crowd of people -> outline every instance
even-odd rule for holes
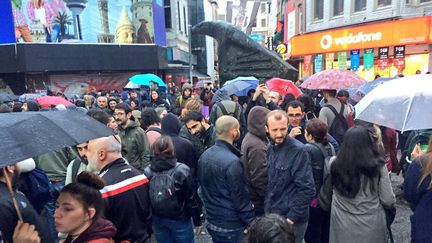
[[[414,211],[412,219],[412,242],[421,243],[431,242],[432,168],[432,144],[426,151],[417,145],[409,152],[410,168],[405,170],[397,157],[397,136],[404,136],[391,129],[353,120],[354,108],[347,102],[349,94],[344,90],[324,90],[320,93],[305,93],[297,97],[289,94],[284,97],[276,91],[269,91],[264,83],[249,91],[247,97],[230,96],[222,89],[218,90],[210,85],[197,91],[189,84],[183,84],[180,91],[175,85],[166,93],[154,86],[147,92],[134,91],[89,93],[71,100],[76,106],[57,105],[47,109],[41,109],[35,100],[0,105],[0,112],[24,112],[46,110],[75,110],[91,117],[115,131],[116,135],[90,140],[2,168],[0,175],[0,238],[5,242],[147,242],[153,237],[159,243],[177,242],[192,243],[204,226],[214,242],[244,242],[257,243],[286,242],[305,243],[386,242],[392,239],[391,224],[394,218],[396,201],[389,175],[402,171],[406,178],[404,186],[405,197]],[[47,198],[35,197],[22,181],[37,169],[51,182]],[[24,222],[20,221],[5,182],[10,177],[16,191],[16,197]],[[320,106],[320,97],[326,102]]]

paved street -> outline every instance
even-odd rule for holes
[[[391,181],[392,181],[393,189],[397,199],[396,205],[397,211],[396,217],[394,222],[392,226],[392,229],[394,237],[394,243],[410,243],[410,217],[412,213],[411,209],[410,209],[408,204],[403,198],[403,193],[401,189],[401,186],[403,182],[403,178],[402,175],[397,176],[394,174],[392,174]]]

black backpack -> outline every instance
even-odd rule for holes
[[[342,144],[344,135],[345,133],[348,129],[348,124],[347,119],[343,116],[344,112],[345,105],[341,103],[341,108],[339,114],[336,110],[332,105],[326,105],[323,107],[327,107],[334,113],[335,117],[330,127],[329,128],[328,133],[332,135],[336,141],[340,144]]]
[[[324,146],[320,143],[313,143],[311,144],[319,149],[320,149],[321,153],[324,158],[323,171],[323,183],[324,181],[330,173],[330,168],[331,164],[330,161],[336,154],[335,150],[332,144],[329,143],[328,145]]]
[[[226,108],[222,102],[224,101],[222,101],[217,103],[216,102],[216,106],[221,110],[222,114],[223,115],[227,115],[231,116],[235,118],[240,122],[241,114],[240,106],[237,104],[235,104],[235,108],[234,111],[232,111],[228,112]]]
[[[152,176],[150,179],[149,188],[150,200],[153,211],[155,214],[164,217],[174,217],[182,213],[184,208],[184,201],[182,204],[179,200],[179,198],[177,195],[177,191],[173,175],[176,168],[182,164],[176,163],[175,167],[165,171],[160,172],[156,172],[152,171]]]

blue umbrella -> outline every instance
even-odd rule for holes
[[[226,81],[222,88],[220,89],[226,90],[229,96],[230,95],[243,96],[247,96],[248,91],[257,87],[259,83],[259,80],[254,77],[236,77],[238,78],[232,80]]]
[[[358,92],[363,94],[363,96],[365,95],[378,86],[388,81],[395,79],[397,77],[385,78],[380,77],[370,82],[368,82],[362,85],[357,89],[356,93],[358,93]]]
[[[139,74],[134,76],[133,76],[130,78],[129,79],[132,83],[140,85],[150,86],[150,82],[154,82],[155,83],[160,87],[166,87],[166,85],[161,78],[153,74]]]

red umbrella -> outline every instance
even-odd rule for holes
[[[52,106],[57,106],[58,104],[62,104],[66,106],[73,105],[75,105],[62,97],[60,96],[43,96],[36,99],[36,100],[42,108],[49,108]]]
[[[289,93],[293,94],[296,98],[302,94],[302,91],[291,81],[278,78],[272,78],[266,82],[266,85],[270,91],[276,91],[281,94],[282,97]]]
[[[353,72],[349,71],[334,69],[322,71],[311,76],[304,82],[301,85],[302,88],[309,89],[319,89],[328,90],[345,89],[358,87],[367,82],[364,79]]]

